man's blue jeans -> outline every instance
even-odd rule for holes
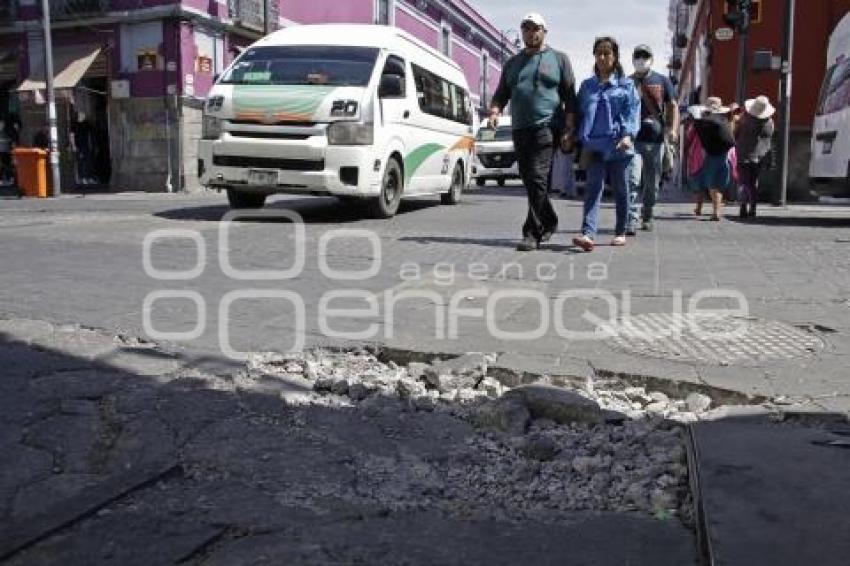
[[[653,213],[657,198],[662,176],[662,171],[663,143],[658,143],[636,142],[636,149],[642,158],[641,187],[642,212],[641,216],[644,221],[649,221],[653,219]]]
[[[616,209],[616,220],[615,235],[625,235],[628,212],[627,171],[632,158],[613,161],[593,160],[588,167],[582,233],[592,239],[595,238],[598,226],[598,218],[605,180],[607,175],[615,197]]]
[[[639,197],[643,162],[642,156],[636,152],[630,163],[627,172],[629,204],[629,211],[627,223],[627,231],[634,231],[636,227],[639,217],[638,204]]]

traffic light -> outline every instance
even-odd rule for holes
[[[726,23],[741,33],[747,33],[750,23],[750,11],[752,0],[726,0],[727,10],[723,17]]]

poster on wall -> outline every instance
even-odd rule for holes
[[[149,49],[141,49],[137,50],[137,71],[151,71],[157,69],[157,50],[148,48]]]
[[[211,57],[204,56],[200,56],[196,58],[196,72],[201,73],[212,74],[213,62]]]

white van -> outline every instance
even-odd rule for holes
[[[202,184],[225,191],[233,208],[260,208],[270,193],[332,195],[345,199],[368,199],[375,216],[393,217],[403,196],[439,194],[444,204],[456,204],[470,178],[474,142],[471,103],[464,74],[455,62],[403,31],[393,27],[364,25],[308,25],[286,28],[265,37],[246,49],[225,71],[210,92],[204,108],[202,139],[199,148],[198,172]]]
[[[813,127],[809,176],[816,192],[841,196],[850,196],[850,14],[847,14],[837,25],[830,38],[827,54],[827,67],[818,102]]]
[[[476,137],[475,152],[475,162],[473,166],[473,175],[478,186],[483,186],[487,180],[495,180],[499,186],[504,186],[506,179],[516,179],[520,177],[512,138],[511,121],[510,116],[504,116],[499,118],[496,129],[489,127],[487,119],[482,120]]]

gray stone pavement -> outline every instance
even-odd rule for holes
[[[362,536],[352,528],[336,548],[321,537],[338,537],[326,508],[270,513],[271,525],[242,518],[198,517],[205,505],[184,509],[168,491],[187,488],[167,475],[177,447],[232,415],[240,402],[185,379],[186,372],[224,374],[242,366],[222,356],[222,328],[234,350],[285,351],[303,334],[305,346],[377,343],[394,359],[443,357],[476,350],[497,355],[492,369],[506,380],[532,381],[542,377],[574,383],[613,378],[681,396],[695,390],[708,394],[717,404],[748,405],[773,413],[850,413],[850,317],[850,206],[762,207],[758,220],[713,223],[692,217],[689,204],[664,203],[654,232],[641,234],[622,250],[601,245],[591,254],[578,253],[567,244],[580,219],[579,202],[557,201],[562,229],[547,249],[520,255],[513,248],[526,205],[520,188],[475,190],[459,207],[442,207],[433,200],[411,201],[390,221],[368,220],[330,199],[279,198],[267,208],[271,211],[297,210],[305,219],[304,266],[300,276],[285,281],[235,280],[222,271],[220,245],[224,198],[216,195],[110,195],[42,201],[0,200],[0,331],[15,341],[3,358],[14,360],[5,387],[5,420],[27,428],[27,441],[3,473],[21,500],[8,507],[13,525],[25,524],[29,507],[37,518],[51,503],[89,488],[109,502],[149,478],[119,473],[123,461],[153,477],[155,488],[94,513],[92,519],[37,546],[44,562],[51,552],[78,557],[62,563],[87,563],[86,554],[93,546],[103,550],[100,562],[132,563],[136,547],[119,533],[104,536],[99,529],[113,512],[142,530],[155,525],[170,537],[160,561],[246,562],[268,553],[292,558],[291,563],[332,563],[340,548],[357,549]],[[422,514],[381,525],[381,513],[364,513],[364,531],[383,530],[385,549],[398,548],[415,522],[423,536],[403,546],[412,555],[452,533],[473,562],[516,563],[509,540],[558,544],[547,556],[576,552],[576,563],[600,563],[595,544],[574,546],[574,541],[591,541],[600,527],[591,517],[580,515],[563,536],[535,523],[523,525],[514,538],[486,537],[493,529],[485,523],[446,524]],[[236,268],[260,269],[289,266],[298,248],[290,223],[273,220],[236,222],[227,254]],[[206,245],[204,270],[193,280],[154,280],[143,270],[143,241],[153,230],[194,230]],[[206,306],[206,323],[193,341],[161,340],[146,335],[142,322],[143,303],[150,292],[197,291]],[[693,552],[689,539],[671,527],[620,516],[599,522],[623,521],[621,544],[607,545],[612,565],[638,554],[648,564],[683,564]],[[339,290],[365,290],[378,297],[377,315],[320,317],[319,302]],[[151,322],[159,332],[191,331],[199,317],[190,299],[161,299],[154,304]],[[186,237],[159,240],[151,252],[152,264],[160,270],[185,270],[197,264],[196,246]],[[695,294],[719,290],[740,292],[746,300],[746,313],[700,316],[686,305]],[[239,482],[218,494],[215,482],[199,487],[198,501],[218,510],[228,506],[215,495],[252,501],[258,515],[281,488],[239,494]],[[296,322],[291,305],[271,299],[240,299],[221,317],[222,298],[247,289],[291,291],[304,300],[304,327]],[[388,292],[429,292],[458,316],[457,337],[439,335],[432,298],[400,300],[392,309],[384,302]],[[284,450],[290,461],[312,461],[289,480],[298,483],[319,469],[340,473],[332,462],[322,464],[310,438],[299,438]],[[279,444],[273,428],[247,415],[233,423],[233,437],[215,436],[225,446],[251,434]],[[568,330],[595,330],[582,316],[587,310],[602,317],[613,335],[591,340],[569,339]],[[321,272],[323,262],[339,270],[365,270],[380,262],[378,271],[364,280],[339,281]],[[321,237],[338,228],[366,230],[378,236],[379,255],[360,234],[340,233],[320,252]],[[16,394],[22,378],[43,377],[44,398],[35,391],[22,400]],[[695,442],[722,445],[729,429],[705,429]],[[493,334],[493,325],[505,332],[544,328],[539,337],[506,339]],[[376,328],[367,338],[329,337],[323,322],[338,332]],[[344,558],[376,561],[374,544]],[[59,463],[42,446],[69,444]],[[746,446],[753,459],[772,458],[754,441]],[[264,481],[262,465],[235,473]],[[259,529],[241,549],[237,543],[247,525]],[[767,496],[748,511],[764,514],[774,498]],[[728,308],[735,305],[728,294],[705,304]],[[112,492],[98,493],[104,477],[118,478]],[[671,553],[653,560],[647,549],[660,545]],[[125,388],[127,374],[144,378],[142,386]],[[563,297],[577,290],[595,290],[594,298]],[[602,228],[614,224],[610,205],[603,211]],[[20,491],[20,475],[33,477],[32,489]],[[22,433],[4,426],[4,445]],[[144,436],[116,434],[116,422],[126,431],[144,430]],[[663,333],[684,322],[680,335],[664,338]],[[716,494],[727,486],[707,482],[704,489]],[[113,455],[106,462],[96,457],[105,445]],[[198,415],[186,409],[195,401],[206,408]],[[173,381],[169,390],[150,387],[149,383]],[[36,343],[56,356],[21,346]],[[723,407],[714,417],[722,419],[735,412]],[[491,310],[490,329],[479,311]],[[281,543],[279,533],[290,533],[291,542]],[[103,365],[91,380],[92,363]],[[682,296],[683,316],[674,315]],[[609,317],[610,300],[619,311]],[[362,298],[347,307],[365,307]],[[661,334],[629,332],[637,328]]]
[[[707,538],[716,565],[765,564],[780,566],[812,563],[835,566],[846,564],[850,555],[850,539],[847,535],[850,524],[847,511],[850,501],[847,471],[850,467],[850,429],[846,424],[793,420],[779,422],[763,415],[696,423],[693,436],[699,449],[699,475]]]
[[[459,207],[440,206],[432,199],[410,201],[396,218],[386,221],[362,219],[362,212],[330,199],[278,198],[263,213],[294,210],[305,218],[303,245],[296,245],[291,224],[281,220],[234,222],[227,252],[221,254],[221,219],[228,209],[219,195],[108,195],[52,201],[0,201],[0,313],[13,317],[80,324],[143,337],[142,313],[145,296],[154,291],[194,291],[203,299],[207,320],[197,339],[174,344],[182,352],[221,358],[223,328],[233,350],[288,350],[301,334],[306,346],[368,341],[407,351],[449,355],[469,351],[498,352],[513,369],[578,377],[612,373],[636,379],[660,377],[673,384],[753,399],[817,405],[827,410],[850,411],[850,382],[845,374],[850,347],[850,207],[809,205],[777,209],[765,206],[755,221],[740,222],[732,216],[719,224],[692,217],[689,204],[662,204],[655,232],[640,234],[622,250],[601,245],[591,254],[577,253],[568,243],[581,218],[579,202],[557,201],[561,230],[547,249],[520,255],[513,248],[526,204],[520,187],[473,191]],[[142,261],[144,236],[161,229],[194,231],[206,245],[203,272],[192,280],[157,281],[145,274]],[[714,291],[739,293],[745,300],[746,318],[727,317],[718,321],[720,334],[747,323],[742,339],[707,340],[693,333],[691,298]],[[622,329],[622,316],[629,311],[640,329],[667,331],[678,306],[691,326],[678,338],[629,336],[588,340],[566,339],[570,332],[594,330],[581,316],[589,310]],[[152,325],[161,332],[191,331],[199,316],[191,299],[162,299],[153,304]],[[197,264],[196,244],[184,237],[157,240],[151,250],[152,265],[161,270],[185,270]],[[372,314],[322,316],[320,302],[338,291],[361,291],[375,296]],[[279,281],[231,279],[222,272],[222,258],[245,270],[290,267],[299,249],[303,252],[304,266],[297,278]],[[293,292],[303,300],[304,324],[297,323],[294,308],[286,299],[239,299],[231,303],[226,319],[219,315],[226,294],[257,289]],[[378,268],[362,280],[340,280],[327,274],[327,269],[354,271]],[[369,306],[362,297],[329,301],[328,308],[361,309]],[[379,254],[362,234],[332,233],[339,229],[367,231],[377,237]],[[736,306],[728,299],[703,300],[696,308]],[[603,232],[613,223],[613,211],[608,205],[602,215]],[[585,299],[562,294],[592,291],[605,296]],[[493,330],[524,333],[506,340]],[[449,315],[439,322],[437,300]],[[365,339],[350,339],[358,331],[367,331]],[[320,239],[331,237],[320,256]],[[328,329],[346,336],[329,338]]]

